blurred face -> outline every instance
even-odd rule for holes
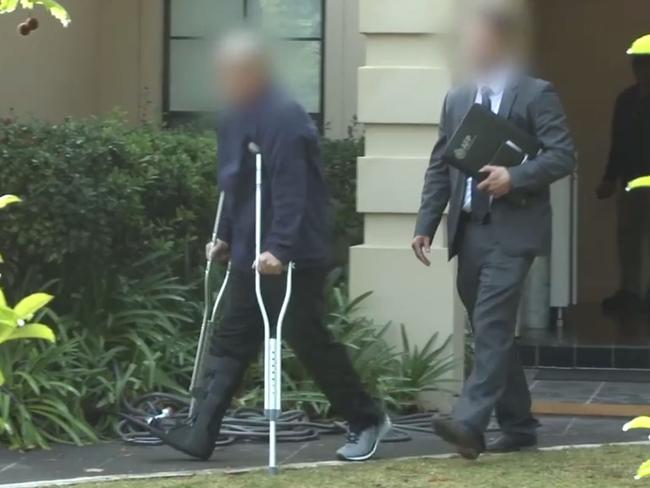
[[[465,27],[463,33],[462,44],[464,57],[470,71],[480,74],[499,67],[508,61],[509,54],[509,50],[505,41],[491,24],[485,19],[476,18],[469,22]]]
[[[638,83],[642,85],[650,87],[650,55],[648,56],[637,56],[633,58],[633,69],[635,77]]]
[[[220,59],[217,64],[217,74],[216,78],[217,88],[220,98],[225,105],[235,107],[245,105],[255,100],[263,90],[266,84],[266,77],[263,65],[259,60],[230,60]]]

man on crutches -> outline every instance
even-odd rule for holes
[[[330,401],[334,410],[349,422],[347,441],[337,453],[339,458],[352,461],[369,460],[391,425],[381,406],[365,392],[343,345],[335,341],[324,324],[325,302],[324,291],[327,272],[329,235],[329,198],[324,178],[317,130],[308,114],[273,83],[264,45],[251,34],[238,33],[223,41],[218,56],[220,82],[229,110],[219,129],[219,185],[225,195],[217,242],[209,244],[207,251],[210,258],[230,263],[230,274],[222,323],[214,335],[210,352],[212,369],[204,391],[197,397],[191,418],[165,432],[156,434],[168,445],[191,456],[206,460],[211,456],[225,414],[249,364],[257,359],[266,335],[261,304],[268,317],[272,338],[284,304],[288,300],[281,338],[291,347]],[[256,209],[256,163],[260,164],[260,202]],[[259,242],[260,249],[256,251],[256,212],[260,208]],[[287,272],[291,272],[291,295],[287,296]],[[271,421],[275,412],[267,412]],[[271,409],[280,407],[271,402]]]

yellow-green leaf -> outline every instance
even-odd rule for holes
[[[51,295],[43,293],[36,293],[23,299],[15,306],[14,311],[18,318],[24,320],[30,319],[36,312],[48,304],[53,298]]]
[[[637,473],[634,478],[638,480],[649,476],[650,476],[650,460],[649,460],[645,462],[638,468]]]
[[[7,306],[0,306],[0,326],[4,324],[11,327],[16,327],[17,325],[18,318],[13,310]]]
[[[627,432],[632,429],[650,429],[650,417],[642,416],[643,417],[638,417],[627,423],[623,427],[623,431]]]
[[[645,176],[633,180],[628,183],[626,189],[626,191],[630,191],[641,188],[646,188],[650,187],[650,176]]]
[[[0,308],[5,308],[8,306],[6,300],[3,290],[0,287]]]
[[[4,376],[1,370],[0,371],[0,386],[4,384]],[[3,428],[4,430],[4,425],[0,419],[0,428]]]
[[[54,0],[37,0],[37,3],[41,4],[50,11],[51,15],[61,22],[64,27],[68,27],[71,21],[70,17],[66,9],[60,4]]]
[[[0,14],[14,12],[18,5],[18,0],[0,0]]]
[[[2,209],[11,204],[13,204],[21,202],[21,199],[14,195],[2,195],[4,196],[0,196],[0,209]]]
[[[4,263],[4,261],[1,253],[0,256],[0,264],[3,263]]]
[[[45,340],[51,342],[55,342],[55,335],[51,328],[42,324],[31,324],[15,329],[12,333],[6,340],[8,341],[22,339],[36,339]]]

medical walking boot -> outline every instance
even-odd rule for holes
[[[215,448],[215,443],[219,435],[223,419],[235,393],[243,378],[247,367],[239,361],[231,358],[222,357],[217,359],[213,365],[214,373],[205,392],[200,395],[197,402],[194,415],[165,431],[152,427],[152,432],[167,445],[190,456],[203,460],[209,460]]]

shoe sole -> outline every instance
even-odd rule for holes
[[[147,423],[139,422],[138,423],[156,437],[158,437],[163,443],[163,444],[176,450],[186,455],[199,460],[204,461],[208,461],[212,455],[212,451],[209,455],[195,453],[185,449],[182,447],[170,441],[168,437],[166,432],[160,429],[154,427]]]
[[[491,454],[507,454],[521,452],[533,452],[538,450],[537,446],[531,446],[529,447],[525,447],[517,448],[506,450],[492,450],[488,449],[487,448],[486,453]]]
[[[338,459],[343,461],[356,462],[361,462],[366,461],[373,457],[377,450],[379,445],[383,439],[392,428],[392,423],[389,417],[386,415],[385,421],[382,425],[378,433],[377,438],[371,450],[368,454],[361,456],[352,457],[348,457],[338,454],[337,455]]]
[[[486,452],[490,454],[504,454],[520,452],[535,451],[539,450],[537,444],[533,444],[535,445],[524,446],[508,449],[492,449],[486,448]]]
[[[469,436],[459,436],[457,431],[449,428],[446,422],[438,422],[433,421],[433,429],[436,435],[437,435],[447,442],[455,447],[458,454],[465,459],[475,461],[479,456],[481,451],[479,447],[471,447],[467,445],[476,441]]]

